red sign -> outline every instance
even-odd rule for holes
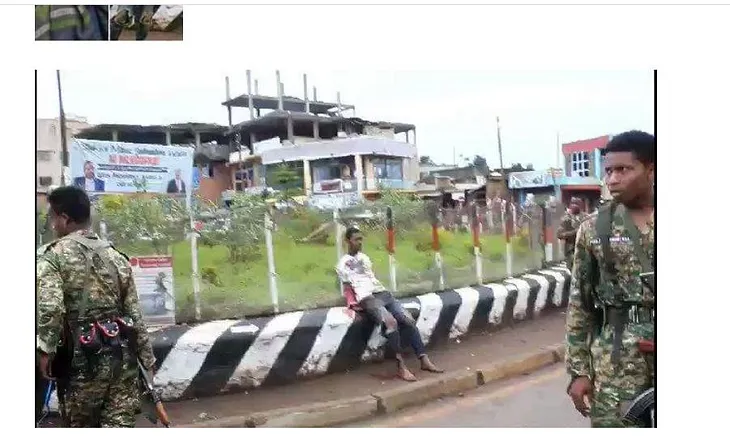
[[[140,256],[130,258],[130,265],[141,268],[172,268],[172,256]]]

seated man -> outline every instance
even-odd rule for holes
[[[370,258],[361,251],[363,239],[362,233],[356,228],[351,227],[346,230],[345,236],[348,246],[348,253],[341,258],[336,267],[337,272],[343,283],[351,286],[355,294],[356,300],[366,315],[372,319],[378,329],[384,324],[387,346],[394,352],[397,365],[398,377],[406,381],[416,381],[416,378],[407,367],[402,356],[399,328],[403,331],[408,342],[421,362],[421,370],[437,373],[444,372],[431,362],[426,353],[420,334],[416,328],[416,324],[411,316],[392,295],[382,285],[374,275]]]

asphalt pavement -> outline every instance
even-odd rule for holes
[[[438,400],[423,406],[403,410],[392,415],[351,424],[347,427],[427,427],[443,428],[476,427],[510,428],[519,427],[542,428],[583,428],[590,427],[589,420],[577,413],[565,392],[567,381],[564,365],[557,364],[532,374],[500,382],[477,389],[463,396]]]

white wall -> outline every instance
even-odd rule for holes
[[[46,192],[47,187],[39,184],[40,177],[51,177],[53,186],[61,184],[61,165],[62,167],[60,124],[58,119],[37,119],[36,127],[37,131],[36,156],[36,167],[37,171],[36,184],[36,188],[37,192]],[[67,132],[67,144],[70,148],[70,143],[73,136],[82,130],[92,126],[82,118],[67,118],[66,122]],[[49,160],[41,160],[45,158]]]

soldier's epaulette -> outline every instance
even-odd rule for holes
[[[50,242],[43,245],[38,248],[36,252],[36,256],[41,256],[43,255],[54,246],[55,246],[59,239]]]

